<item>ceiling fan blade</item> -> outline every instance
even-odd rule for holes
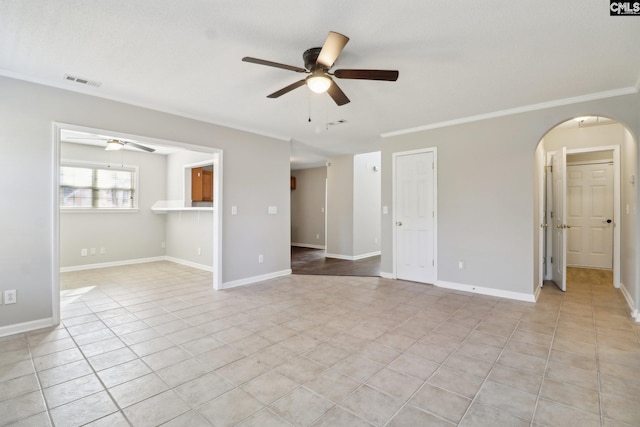
[[[339,87],[334,81],[327,91],[327,92],[337,105],[341,106],[350,102],[350,101],[346,95]]]
[[[308,71],[303,68],[275,62],[249,57],[245,57],[241,59],[243,62],[247,62],[262,65],[278,68],[284,69],[288,70],[302,73]]]
[[[333,32],[329,32],[327,37],[319,54],[316,62],[327,68],[331,68],[349,40],[349,38],[339,33]]]
[[[269,98],[277,98],[299,87],[304,85],[306,81],[307,80],[303,79],[299,81],[298,81],[283,88],[267,96]]]
[[[338,78],[351,79],[379,80],[386,81],[395,81],[398,79],[399,73],[397,70],[371,70],[349,69],[340,69],[334,71],[334,76]]]
[[[148,152],[154,152],[157,150],[138,144],[133,142],[125,141],[121,141],[125,144]]]

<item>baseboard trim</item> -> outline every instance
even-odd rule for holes
[[[540,295],[542,288],[542,286],[540,285],[538,286],[537,286],[534,292],[534,297],[536,303]]]
[[[223,283],[221,289],[229,289],[233,288],[247,285],[275,278],[286,276],[292,274],[292,269],[288,269],[265,274],[263,275],[255,276],[228,282]]]
[[[317,249],[326,250],[326,246],[324,245],[319,245],[303,243],[291,243],[290,246],[296,247],[300,247],[313,249]]]
[[[354,261],[363,259],[375,256],[381,255],[381,251],[375,251],[377,252],[373,252],[354,256],[345,255],[328,253],[325,254],[325,257],[346,260]]]
[[[368,258],[381,255],[381,251],[377,251],[368,253],[365,254],[357,255],[353,257],[353,260],[359,260]]]
[[[197,263],[182,259],[169,256],[165,256],[164,258],[166,261],[170,261],[179,264],[206,271],[211,272],[213,272],[213,267],[211,266],[206,265]]]
[[[21,323],[4,326],[0,327],[0,337],[2,337],[21,333],[33,331],[39,329],[55,326],[53,318],[49,318],[41,319]]]
[[[65,267],[61,267],[60,270],[61,273],[94,269],[102,268],[115,267],[129,265],[139,264],[152,262],[163,261],[167,260],[167,257],[163,256],[158,256],[160,257],[155,257],[136,259],[102,263],[82,265],[78,266]]]
[[[536,302],[536,299],[533,293],[529,294],[502,290],[458,283],[438,280],[435,286],[444,288],[486,295],[504,298],[529,302]]]
[[[621,291],[630,309],[630,314],[633,319],[637,322],[640,322],[640,315],[639,311],[637,307],[635,307],[635,304],[624,283],[620,283],[620,287],[619,288]]]
[[[337,254],[327,253],[326,252],[325,257],[330,258],[346,260],[353,260],[353,258],[352,256]]]
[[[386,272],[382,272],[381,270],[380,275],[380,277],[388,279],[394,279],[396,278],[394,274],[392,273]]]

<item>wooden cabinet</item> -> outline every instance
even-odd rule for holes
[[[191,200],[195,202],[205,201],[209,202],[213,201],[213,170],[212,166],[192,168],[191,181]]]

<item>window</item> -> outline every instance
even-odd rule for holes
[[[137,209],[137,196],[136,192],[137,182],[137,167],[112,167],[107,165],[63,164],[60,168],[60,207],[66,209],[90,210],[95,209],[115,209],[120,210]]]

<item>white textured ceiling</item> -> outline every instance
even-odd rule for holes
[[[381,134],[535,104],[637,86],[640,69],[640,17],[611,17],[607,0],[476,1],[464,0],[453,2],[414,0],[393,2],[386,0],[317,1],[127,0],[0,0],[0,74],[30,80],[292,140],[296,162],[321,160],[326,154],[378,151]],[[294,72],[241,62],[241,57],[250,56],[303,67],[302,54],[308,48],[321,46],[329,30],[343,33],[351,39],[333,68],[398,69],[400,74],[397,82],[387,82],[335,79],[352,102],[339,108],[325,95],[310,94],[305,86],[274,100],[265,96],[301,78]],[[103,83],[98,89],[63,80],[66,73]],[[348,122],[334,126],[326,125],[341,118]]]

